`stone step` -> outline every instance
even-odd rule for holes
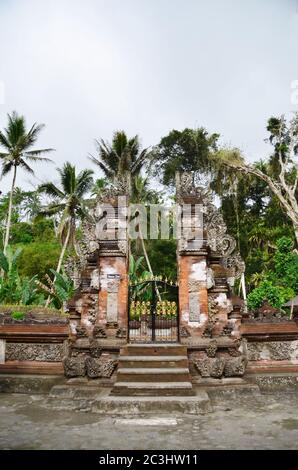
[[[148,355],[150,356],[119,356],[119,368],[144,368],[142,367],[151,368],[163,368],[188,367],[188,360],[187,356],[163,356],[161,357]]]
[[[163,382],[186,382],[190,381],[189,369],[180,367],[176,368],[119,368],[117,375],[117,382],[152,382],[154,381],[158,383]]]
[[[98,386],[91,386],[87,385],[83,386],[77,385],[57,385],[52,388],[49,395],[50,398],[55,398],[59,400],[64,399],[95,399],[101,395],[102,391]]]
[[[111,395],[124,396],[187,396],[194,395],[194,393],[191,382],[176,382],[116,382],[111,392]]]
[[[191,414],[195,415],[208,413],[212,411],[212,405],[206,392],[202,390],[196,392],[196,394],[189,395],[189,390],[187,390],[187,396],[172,395],[160,396],[109,396],[109,389],[105,389],[99,397],[90,397],[86,398],[85,395],[73,397],[60,395],[58,400],[55,394],[41,401],[39,404],[47,409],[60,411],[67,410],[98,413],[104,416],[110,415],[115,416],[119,415],[124,417],[131,416],[159,416],[167,415]]]
[[[122,356],[172,356],[170,355],[178,356],[176,355],[183,356],[187,356],[187,347],[176,343],[170,344],[160,344],[153,343],[149,344],[129,344],[125,346],[121,349],[120,354]]]

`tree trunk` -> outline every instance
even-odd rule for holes
[[[283,178],[281,178],[282,184],[281,183],[282,189],[279,184],[269,176],[261,171],[246,164],[240,165],[224,162],[224,164],[241,172],[254,175],[268,184],[269,188],[272,192],[278,199],[281,205],[284,212],[291,221],[293,225],[294,232],[297,245],[298,245],[298,206],[297,201],[295,197],[292,193],[293,189],[287,185]]]
[[[4,244],[4,248],[3,249],[4,255],[6,255],[7,248],[9,243],[9,239],[11,222],[12,211],[13,201],[13,194],[15,186],[17,170],[17,166],[15,165],[14,164],[13,178],[12,182],[10,195],[9,200],[9,204],[7,221],[6,228]]]
[[[70,223],[67,232],[67,234],[63,245],[62,248],[59,259],[56,271],[59,273],[61,269],[63,260],[64,258],[65,252],[69,241],[71,230],[71,225]]]
[[[69,223],[69,224],[66,237],[62,247],[58,263],[56,270],[57,273],[60,273],[61,268],[67,246],[69,241],[71,230],[71,223]],[[47,308],[49,305],[51,299],[50,295],[47,299],[45,306]],[[56,277],[55,275],[53,282],[55,283]]]
[[[296,225],[294,225],[294,230],[296,241],[297,247],[298,245],[298,224]]]

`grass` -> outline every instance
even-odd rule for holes
[[[20,312],[25,314],[40,314],[58,316],[67,316],[60,311],[62,310],[58,310],[53,308],[47,308],[43,306],[26,305],[4,304],[0,305],[0,314],[11,314],[14,312]]]

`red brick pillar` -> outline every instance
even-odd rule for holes
[[[179,300],[180,336],[182,342],[191,337],[192,340],[202,335],[208,321],[208,303],[207,280],[207,252],[202,249],[198,254],[178,253],[178,270]]]

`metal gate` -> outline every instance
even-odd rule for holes
[[[150,279],[141,280],[130,283],[129,290],[129,312],[128,327],[129,341],[132,343],[166,343],[177,342],[179,338],[178,298],[178,288],[177,284],[167,280],[163,280],[159,277],[155,277]]]

